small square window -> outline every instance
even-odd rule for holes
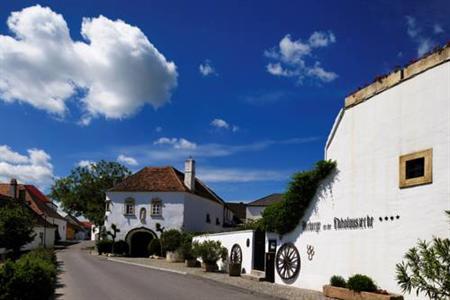
[[[162,214],[162,204],[161,200],[157,199],[153,199],[151,205],[151,215],[154,216],[161,216]]]
[[[208,214],[206,214],[206,221],[207,223],[211,223],[210,215]]]
[[[402,188],[425,184],[432,183],[432,149],[426,150],[404,155],[401,156],[399,162],[399,184],[400,188]]]

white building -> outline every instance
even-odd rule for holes
[[[262,217],[262,213],[266,207],[274,203],[278,202],[283,201],[283,194],[279,193],[274,193],[254,201],[250,202],[246,204],[246,219],[253,220],[258,219]]]
[[[106,193],[107,210],[105,220],[105,229],[110,230],[111,224],[115,224],[120,230],[117,234],[116,240],[121,239],[129,243],[131,256],[147,256],[147,244],[160,233],[155,230],[158,222],[165,230],[172,229],[177,229],[195,232],[216,232],[222,230],[224,221],[224,201],[204,184],[195,177],[195,161],[190,159],[185,162],[185,174],[172,167],[147,167],[130,176],[115,186]]]

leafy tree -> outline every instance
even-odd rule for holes
[[[56,180],[51,189],[50,197],[60,202],[64,210],[77,216],[83,215],[100,227],[103,224],[105,212],[105,192],[123,179],[132,173],[124,166],[116,162],[103,161],[83,167],[77,167],[72,170],[69,176]]]
[[[396,265],[397,281],[403,291],[409,293],[415,289],[417,296],[421,291],[431,299],[450,299],[450,239],[446,238],[443,239],[434,237],[431,243],[424,241],[419,241],[417,246],[410,249],[405,256],[405,260]],[[445,212],[450,216],[450,211]]]
[[[0,248],[5,248],[13,251],[13,257],[17,258],[20,253],[20,248],[33,240],[35,236],[33,232],[33,216],[27,208],[16,202],[11,201],[0,208]]]

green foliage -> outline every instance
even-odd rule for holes
[[[128,243],[122,240],[120,240],[116,242],[113,242],[112,248],[112,252],[113,254],[122,255],[128,255],[129,251],[129,247]]]
[[[347,287],[347,283],[345,279],[341,276],[337,275],[333,275],[330,279],[330,285],[336,287],[340,287],[345,288]]]
[[[47,299],[53,294],[57,275],[56,260],[53,252],[43,249],[31,251],[31,252],[23,256],[15,262],[9,261],[0,269],[0,299]]]
[[[421,291],[431,299],[450,299],[450,240],[437,238],[435,237],[431,243],[424,241],[419,241],[418,245],[412,248],[406,253],[404,261],[396,265],[396,275],[397,281],[403,292],[410,292],[415,289],[417,296]]]
[[[102,255],[104,253],[112,253],[112,249],[113,243],[111,240],[106,240],[106,239],[104,240],[98,240],[96,243],[96,247],[99,254],[100,255]]]
[[[250,219],[243,223],[238,225],[235,230],[264,230],[264,224],[262,219]]]
[[[181,238],[181,243],[179,249],[181,253],[185,259],[191,259],[193,258],[192,251],[192,240],[193,236],[192,234],[187,232],[183,232]]]
[[[192,253],[194,257],[201,257],[203,262],[207,264],[214,264],[220,259],[225,260],[227,257],[227,248],[223,247],[220,241],[215,241],[209,240],[201,243],[195,242],[192,245]]]
[[[51,189],[50,197],[60,202],[64,210],[76,216],[84,215],[86,217],[97,225],[102,225],[104,221],[105,209],[105,192],[121,181],[131,173],[126,167],[116,162],[111,162],[102,161],[85,167],[77,167],[72,170],[69,176],[56,180]]]
[[[182,235],[180,231],[175,229],[169,229],[171,230],[164,231],[161,235],[161,239],[162,249],[165,251],[174,251],[178,249],[180,247],[181,243],[181,239]]]
[[[305,171],[294,174],[287,191],[284,195],[284,201],[275,203],[267,207],[262,214],[262,226],[265,230],[279,233],[280,234],[285,234],[295,229],[311,202],[321,181],[325,179],[336,167],[336,162],[322,160],[317,162],[314,169],[309,171]]]
[[[351,290],[358,292],[363,292],[361,291],[370,292],[375,292],[377,289],[377,287],[371,278],[365,275],[357,274],[350,277],[347,282],[347,287]]]
[[[153,239],[149,242],[148,249],[149,255],[161,256],[161,243],[159,239]]]
[[[35,234],[33,234],[33,217],[28,208],[12,201],[0,208],[0,248],[5,248],[12,251],[15,258],[19,256],[21,247],[34,240]]]

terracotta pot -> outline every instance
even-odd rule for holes
[[[323,294],[328,297],[344,300],[404,300],[403,296],[395,294],[382,294],[366,292],[355,292],[348,289],[347,288],[335,287],[328,285],[323,285]]]
[[[230,263],[229,266],[229,275],[232,276],[240,276],[241,274],[241,264],[239,263]]]
[[[166,260],[169,262],[184,262],[184,258],[183,255],[176,251],[167,251],[166,254]]]
[[[186,259],[185,262],[185,266],[190,268],[194,268],[199,266],[201,264],[196,260],[198,259]]]
[[[204,263],[204,268],[205,272],[213,272],[217,270],[217,265],[215,262],[214,264],[208,263]]]

